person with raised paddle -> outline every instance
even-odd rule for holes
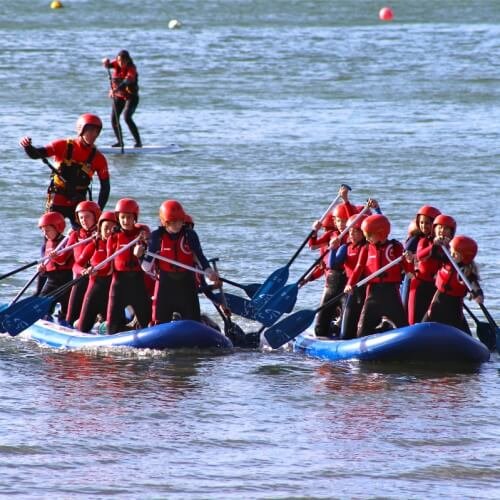
[[[117,218],[115,213],[111,211],[103,211],[99,218],[97,225],[98,234],[92,241],[87,244],[77,259],[78,264],[82,266],[88,266],[81,272],[89,275],[88,285],[86,289],[77,326],[80,331],[86,332],[90,332],[98,316],[104,321],[106,317],[112,274],[112,265],[106,266],[95,272],[92,270],[107,257],[107,240],[114,232],[117,227]]]
[[[88,265],[88,260],[82,260],[82,254],[86,246],[85,242],[97,232],[97,220],[101,214],[101,210],[97,202],[86,200],[79,203],[75,210],[76,217],[80,227],[72,231],[69,236],[68,245],[81,244],[74,246],[73,251],[74,264],[73,265],[73,278],[77,278],[81,276],[83,271]],[[69,326],[73,326],[73,323],[79,318],[84,295],[87,289],[88,283],[88,277],[85,277],[72,287],[68,305],[66,320]]]
[[[78,204],[88,198],[92,199],[91,184],[95,172],[100,182],[100,190],[98,200],[99,206],[102,210],[108,201],[110,190],[110,177],[106,158],[98,150],[94,144],[102,129],[102,123],[99,117],[93,114],[86,113],[80,116],[76,123],[77,138],[57,139],[43,147],[37,148],[33,146],[31,137],[25,136],[20,141],[20,145],[31,159],[42,159],[52,170],[51,181],[47,191],[46,212],[58,212],[70,220],[73,227],[77,229],[78,225],[75,216],[75,209]],[[55,166],[51,165],[48,161],[48,157],[54,157]]]
[[[38,226],[41,230],[44,236],[44,240],[41,251],[42,256],[48,259],[38,265],[39,274],[44,277],[43,285],[40,291],[35,294],[38,296],[43,297],[51,295],[53,291],[72,280],[72,276],[73,256],[72,252],[64,252],[58,253],[56,250],[59,244],[64,238],[65,221],[63,216],[58,212],[48,212],[41,216],[38,222]],[[61,306],[60,315],[59,319],[63,320],[66,316],[70,292],[69,290],[58,299]],[[53,313],[53,306],[49,312],[49,316]]]
[[[106,322],[107,321],[108,334],[113,334],[123,330],[126,325],[124,310],[129,305],[133,307],[139,328],[147,327],[151,319],[151,299],[146,289],[145,276],[140,263],[150,231],[148,226],[138,223],[139,211],[139,204],[133,198],[122,198],[116,203],[115,212],[118,222],[118,230],[107,239],[107,253],[108,257],[139,237],[141,241],[113,259],[113,274],[110,288]]]
[[[436,291],[428,310],[422,321],[434,321],[454,326],[471,335],[471,332],[463,313],[463,298],[470,292],[471,296],[478,304],[482,304],[484,299],[483,292],[479,284],[480,277],[474,260],[478,250],[477,244],[472,238],[462,235],[453,237],[449,243],[450,250],[447,249],[444,242],[442,249],[446,256],[450,255],[436,273]],[[464,274],[465,280],[461,276],[459,271]]]
[[[218,274],[211,267],[202,250],[197,233],[185,225],[186,214],[181,202],[171,199],[164,201],[159,208],[160,227],[152,232],[148,242],[147,252],[142,262],[143,268],[147,273],[155,269],[159,275],[154,294],[153,323],[157,324],[166,323],[172,321],[174,313],[180,314],[181,318],[200,321],[200,306],[195,273],[185,268],[160,259],[154,259],[154,255],[176,261],[193,269],[196,265],[211,281],[219,282]]]
[[[310,248],[314,250],[319,248],[322,253],[329,247],[333,252],[342,244],[346,243],[348,235],[346,233],[341,240],[337,237],[345,230],[348,218],[357,213],[357,208],[349,202],[348,195],[349,191],[346,186],[340,186],[339,195],[344,202],[333,207],[332,213],[336,229],[327,231],[318,239],[317,232],[320,228],[321,221],[316,221],[312,227],[315,231],[309,242]],[[332,268],[328,267],[328,254],[324,256],[325,268],[325,284],[320,303],[321,306],[344,289],[346,282],[345,272],[342,265],[336,265]],[[324,337],[339,333],[339,329],[332,330],[334,320],[339,317],[341,308],[340,300],[333,303],[328,307],[321,310],[316,317],[315,335]]]
[[[107,58],[102,61],[105,68],[113,70],[113,76],[110,75],[110,96],[113,100],[113,110],[111,116],[112,127],[117,139],[117,143],[113,144],[113,147],[123,147],[123,135],[119,120],[123,111],[124,119],[135,141],[134,148],[142,148],[142,143],[138,129],[132,117],[136,110],[139,102],[139,95],[138,74],[137,69],[132,58],[127,50],[121,50],[117,55],[115,59],[111,61]]]
[[[402,273],[411,271],[413,267],[413,256],[410,251],[405,251],[402,244],[394,239],[388,239],[391,228],[388,218],[380,214],[375,214],[367,217],[362,223],[361,227],[368,244],[362,248],[355,268],[344,290],[348,294],[353,294],[354,286],[363,275],[372,275],[391,262],[401,257],[400,264],[372,279],[367,285],[365,301],[360,316],[357,328],[357,338],[385,329],[384,321],[392,327],[400,327],[408,325],[399,290],[402,279]]]
[[[342,265],[348,281],[351,277],[358,262],[360,251],[368,244],[361,228],[363,221],[369,216],[365,215],[360,216],[354,215],[347,220],[347,226],[350,226],[348,241],[340,246],[336,251],[332,250],[329,255],[329,259],[328,268],[334,268]],[[352,293],[344,300],[339,338],[343,340],[355,338],[357,333],[357,326],[361,312],[365,299],[366,287],[362,286],[354,288]]]

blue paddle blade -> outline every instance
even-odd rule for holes
[[[285,266],[273,272],[266,280],[257,291],[251,301],[255,309],[259,309],[261,307],[278,291],[286,284],[289,276],[289,267]]]
[[[231,311],[235,314],[246,318],[251,320],[255,320],[255,308],[250,300],[245,299],[239,296],[227,292],[223,292],[228,306]],[[214,295],[219,303],[221,303],[221,299],[220,294],[214,294]]]
[[[264,336],[269,344],[273,349],[277,349],[299,335],[311,325],[315,318],[316,312],[312,310],[301,310],[287,317],[269,328],[264,334]]]
[[[268,327],[275,323],[283,314],[292,310],[297,300],[298,286],[297,283],[286,286],[276,293],[256,312],[255,316],[256,320],[262,323],[263,325]]]
[[[54,297],[48,296],[46,297],[30,297],[15,304],[10,308],[2,312],[1,324],[2,330],[7,332],[12,336],[16,336],[48,313],[54,301]]]
[[[494,330],[489,323],[485,322],[477,322],[476,334],[479,339],[490,351],[494,350],[497,344],[497,340],[498,332],[496,332],[496,335]]]

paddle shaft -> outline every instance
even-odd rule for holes
[[[116,123],[116,128],[119,142],[120,142],[121,153],[124,154],[124,144],[123,137],[119,121],[119,118],[115,103],[114,91],[113,89],[111,72],[109,67],[107,67],[107,71],[109,80],[111,93],[113,102],[113,111]]]
[[[58,176],[66,185],[67,183],[67,181],[61,174],[47,159],[48,158],[41,158],[41,159],[43,162],[45,164],[50,168],[52,172]]]

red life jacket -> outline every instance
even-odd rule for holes
[[[52,259],[50,259],[44,264],[46,272],[50,272],[64,270],[71,270],[73,265],[73,256],[71,252],[66,252]],[[61,234],[57,239],[53,240],[46,240],[44,244],[44,250],[43,255],[47,256],[54,250],[55,250],[60,241],[64,238]]]
[[[195,258],[190,248],[184,231],[182,230],[178,238],[172,239],[167,231],[165,231],[160,240],[160,249],[158,253],[162,256],[190,266],[194,268],[195,262]],[[170,272],[187,272],[186,269],[158,260],[158,266],[160,270]]]
[[[420,280],[428,282],[433,282],[438,271],[442,264],[442,259],[439,258],[433,248],[433,242],[430,238],[421,237],[418,243],[416,255],[417,255],[416,276]]]
[[[347,278],[351,277],[358,262],[359,256],[362,249],[366,244],[366,241],[363,240],[363,242],[356,244],[349,242],[347,245],[347,250],[346,257],[344,263],[344,268]]]
[[[447,295],[458,297],[465,297],[468,291],[468,290],[464,283],[460,279],[458,274],[451,263],[447,262],[441,267],[437,273],[436,278],[436,287],[438,291]]]
[[[145,229],[144,225],[136,225],[133,230],[127,231],[121,230],[118,232],[111,235],[107,241],[107,255],[110,256],[121,248],[129,243],[137,237],[141,231]],[[138,258],[133,253],[134,245],[113,259],[114,271],[123,272],[143,272]]]
[[[73,271],[74,275],[81,275],[82,271],[88,266],[88,260],[84,261],[83,262],[81,258],[86,246],[85,244],[74,247],[72,251],[74,258]],[[92,234],[95,228],[90,229],[92,230],[87,231],[82,228],[72,231],[69,236],[67,244],[68,246],[78,242],[87,238]]]

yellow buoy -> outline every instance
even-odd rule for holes
[[[62,3],[58,0],[53,0],[50,5],[51,9],[59,9],[63,7]]]
[[[173,19],[169,21],[168,26],[169,29],[177,29],[181,27],[181,22],[176,19]]]

